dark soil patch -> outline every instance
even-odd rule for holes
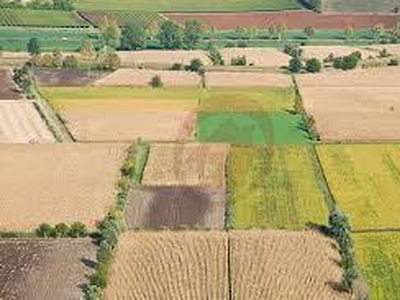
[[[9,70],[1,69],[0,70],[0,100],[16,100],[21,98],[20,94],[16,89],[16,87],[11,77],[11,73]]]
[[[76,70],[60,69],[35,69],[35,76],[38,83],[43,86],[85,86],[89,85],[93,83],[99,79],[104,77],[110,73],[105,72],[93,71]]]
[[[214,189],[198,187],[184,187],[180,186],[168,187],[144,187],[138,188],[132,191],[125,213],[127,225],[129,229],[144,228],[203,228],[222,229],[224,225],[225,205],[225,191],[222,189]]]

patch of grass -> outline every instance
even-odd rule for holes
[[[269,0],[265,1],[261,0],[209,0],[200,2],[193,0],[168,0],[170,1],[158,0],[149,1],[143,0],[123,0],[119,1],[95,0],[76,0],[75,7],[79,10],[89,10],[124,11],[128,7],[136,8],[134,10],[145,11],[176,12],[229,12],[252,11],[275,10],[299,9],[302,7],[297,0]]]
[[[322,6],[321,4],[322,11],[335,12],[373,12],[378,13],[389,12],[393,12],[395,7],[400,7],[400,0],[380,0],[382,1],[372,0],[368,1],[362,0],[322,0]]]
[[[353,230],[386,229],[400,229],[399,217],[400,207],[400,198],[399,194],[400,184],[400,148],[396,145],[322,145],[317,147],[317,151],[321,161],[328,183],[337,203],[342,210],[349,214]]]
[[[353,236],[355,243],[356,257],[360,267],[361,272],[369,287],[370,294],[369,295],[371,299],[399,299],[400,283],[400,233],[396,232],[397,233],[382,233],[354,234]]]
[[[240,145],[285,144],[305,144],[309,142],[308,135],[300,115],[295,115],[287,113],[244,112],[199,112],[197,120],[197,139],[201,142],[222,142]]]
[[[236,228],[262,227],[273,228],[301,229],[306,227],[307,221],[325,225],[328,213],[323,194],[319,187],[310,151],[312,146],[270,146],[268,147],[234,147],[231,152],[228,167],[230,194],[233,218]]]

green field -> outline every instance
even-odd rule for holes
[[[42,10],[20,9],[0,9],[0,26],[25,26],[48,27],[87,27],[90,25],[83,20],[74,12],[68,12],[52,10]]]
[[[202,2],[191,0],[171,0],[167,1],[163,0],[154,0],[150,1],[142,0],[123,0],[119,1],[95,0],[77,0],[75,6],[77,10],[119,10],[123,11],[129,9],[145,11],[176,12],[231,12],[252,11],[275,10],[297,9],[302,8],[298,1],[294,0],[221,0],[209,0]]]
[[[220,142],[241,145],[255,145],[272,144],[276,145],[291,144],[305,144],[309,143],[308,135],[300,115],[295,115],[287,113],[244,112],[199,112],[197,119],[197,139],[201,142]]]
[[[317,150],[329,185],[332,191],[334,197],[340,208],[349,214],[353,230],[388,229],[395,228],[400,230],[400,146],[394,145],[323,145],[317,146]]]
[[[384,13],[393,12],[395,7],[400,7],[400,0],[367,0],[369,1],[363,0],[322,0],[322,6],[321,4],[322,11],[335,12],[363,12],[380,13]]]
[[[261,227],[299,229],[305,228],[307,221],[325,225],[328,214],[328,210],[322,193],[319,187],[317,176],[315,172],[311,146],[274,146],[272,147],[234,147],[231,152],[228,165],[229,185],[233,207],[233,219],[237,228]]]
[[[354,234],[355,247],[357,260],[361,269],[361,272],[368,285],[370,299],[395,300],[399,300],[400,298],[400,240],[400,233],[372,233],[370,234]]]

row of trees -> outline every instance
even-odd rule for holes
[[[20,0],[8,1],[10,0],[0,0],[0,8],[24,8],[42,10],[57,10],[70,11],[74,10],[73,1],[71,0],[35,0],[24,2]]]

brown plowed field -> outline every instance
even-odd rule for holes
[[[11,71],[6,69],[0,69],[0,100],[14,100],[22,98],[16,89],[16,86],[13,81],[11,77]]]
[[[244,72],[210,72],[206,74],[206,81],[207,87],[240,87],[238,86],[247,87],[288,87],[292,85],[292,81],[290,76],[285,74],[271,73]]]
[[[155,186],[179,186],[184,185],[217,188],[225,188],[225,163],[229,150],[229,146],[224,144],[197,144],[199,143],[183,144],[179,143],[177,144],[152,144],[149,156],[142,182],[143,185]]]
[[[129,229],[144,228],[189,228],[216,229],[223,229],[224,224],[225,206],[225,193],[224,189],[214,189],[198,187],[177,186],[175,187],[158,187],[142,187],[134,189],[130,194],[128,204],[125,212],[126,222]]]
[[[40,224],[44,222],[55,224],[60,222],[71,223],[79,220],[93,229],[97,221],[102,219],[115,198],[115,185],[117,181],[120,167],[124,158],[127,145],[123,144],[101,144],[97,145],[83,144],[22,145],[8,145],[0,145],[0,230],[17,231],[33,230]]]
[[[0,143],[50,143],[54,142],[54,138],[52,134],[48,129],[45,123],[41,118],[39,114],[36,110],[33,103],[23,100],[15,100],[11,101],[0,101]]]
[[[162,82],[164,86],[200,86],[200,78],[197,74],[193,72],[177,71],[158,71],[150,70],[128,69],[120,69],[107,76],[95,82],[95,86],[148,86],[152,78],[157,75],[160,77]]]
[[[239,13],[195,13],[191,14],[179,13],[170,13],[164,14],[166,17],[183,25],[185,20],[192,19],[200,20],[206,27],[213,27],[220,30],[233,30],[240,26],[248,28],[252,28],[267,29],[270,24],[285,23],[289,29],[302,29],[308,26],[312,26],[317,29],[344,29],[350,26],[356,29],[370,28],[379,23],[384,25],[387,28],[392,28],[396,23],[400,22],[400,15],[390,14],[322,14],[309,11],[286,11],[282,12]]]
[[[225,235],[221,232],[127,232],[120,238],[114,261],[111,267],[109,282],[105,292],[105,300],[130,299],[152,300],[157,299],[228,299],[228,275],[227,252],[227,241]]]
[[[36,69],[35,72],[35,77],[39,85],[44,86],[86,86],[107,75],[108,73],[103,72],[89,71],[72,70],[66,69]]]
[[[95,263],[96,255],[96,247],[90,239],[73,239],[41,240],[33,239],[27,240],[4,239],[0,241],[0,299],[36,300],[49,299],[57,299],[61,300],[76,299],[83,299],[84,296],[82,286],[88,282],[87,276],[93,274],[93,268],[90,266]]]
[[[311,231],[295,232],[267,230],[269,231],[244,231],[234,232],[230,234],[232,295],[232,299],[249,300],[267,299],[282,300],[292,299],[297,300],[314,300],[351,299],[347,293],[341,293],[334,289],[341,281],[342,270],[338,263],[340,259],[339,253],[332,245],[332,240]]]

